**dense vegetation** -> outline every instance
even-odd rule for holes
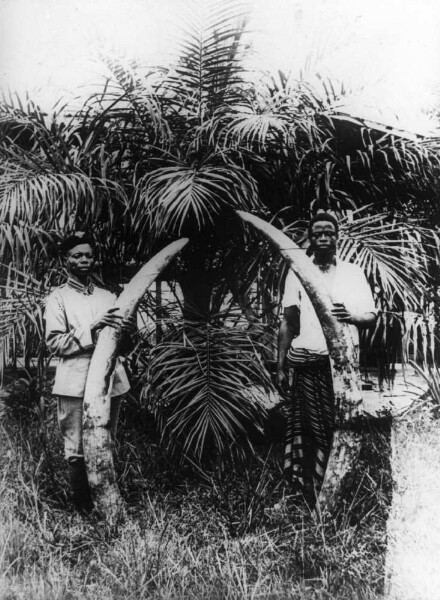
[[[179,56],[173,65],[148,69],[113,58],[104,58],[109,76],[73,113],[66,106],[46,115],[30,99],[8,98],[1,103],[0,261],[2,282],[0,355],[2,365],[11,365],[22,354],[28,367],[31,356],[37,356],[40,380],[44,379],[48,359],[42,341],[42,295],[65,276],[55,249],[61,236],[75,230],[92,230],[100,245],[101,275],[110,286],[123,283],[160,245],[182,234],[191,236],[191,246],[165,275],[175,293],[164,300],[150,295],[142,308],[158,326],[145,328],[132,362],[138,374],[137,390],[149,402],[172,448],[181,448],[198,461],[205,447],[228,448],[249,420],[259,422],[264,415],[261,397],[271,390],[270,365],[284,268],[261,241],[243,229],[233,214],[234,207],[255,212],[289,232],[297,241],[304,241],[304,219],[317,209],[331,209],[343,219],[341,255],[360,264],[371,281],[381,313],[371,347],[382,364],[395,361],[405,350],[432,361],[436,352],[433,326],[435,287],[433,264],[438,255],[436,194],[438,165],[436,141],[407,139],[398,132],[377,130],[340,112],[345,90],[335,90],[330,81],[294,81],[281,74],[251,77],[246,68],[246,7],[235,2],[211,5],[199,19],[193,15],[184,27]],[[233,348],[240,361],[224,361]],[[172,376],[162,376],[165,363],[173,372]]]
[[[389,436],[385,431],[377,433],[374,444],[366,449],[355,490],[335,518],[322,523],[281,481],[276,448],[260,447],[252,459],[219,460],[201,476],[199,469],[177,467],[161,449],[153,430],[148,428],[148,413],[132,415],[133,407],[126,407],[118,441],[117,460],[120,488],[128,506],[128,517],[124,523],[112,529],[105,522],[81,517],[73,512],[69,503],[53,403],[44,415],[24,402],[26,388],[16,385],[13,407],[3,413],[0,434],[2,446],[0,496],[1,598],[12,600],[135,599],[194,600],[296,599],[303,600],[334,598],[339,600],[378,599],[383,586],[386,522],[390,500]]]
[[[1,554],[4,597],[45,599],[106,598],[226,598],[370,599],[379,597],[383,582],[386,519],[390,501],[389,437],[386,430],[371,436],[357,481],[335,518],[321,523],[282,481],[279,456],[282,433],[277,414],[267,415],[264,401],[273,390],[271,368],[285,267],[262,240],[245,229],[235,217],[234,208],[250,211],[269,220],[305,247],[305,221],[319,209],[331,210],[341,219],[341,256],[358,263],[367,274],[381,311],[377,326],[366,342],[364,361],[384,367],[404,357],[432,364],[438,355],[438,140],[422,139],[353,118],[342,111],[345,90],[317,77],[314,81],[294,80],[283,73],[249,73],[246,68],[246,6],[224,1],[206,8],[206,14],[185,21],[179,55],[174,64],[154,68],[104,56],[107,74],[78,108],[62,106],[47,114],[29,98],[3,97],[0,107],[0,362],[10,406],[2,415]],[[49,387],[53,370],[43,342],[43,295],[66,277],[56,249],[62,236],[77,230],[93,232],[100,249],[100,279],[117,290],[160,246],[184,234],[191,237],[191,245],[144,299],[138,345],[131,358],[133,390],[125,410],[117,454],[121,491],[129,506],[128,523],[113,531],[99,521],[84,521],[71,513]],[[438,373],[433,369],[428,380],[438,393]]]

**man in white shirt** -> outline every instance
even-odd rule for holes
[[[328,349],[322,328],[308,296],[293,272],[289,271],[286,278],[284,296],[282,302],[284,312],[278,338],[278,358],[277,383],[282,392],[290,394],[284,463],[284,468],[289,477],[297,481],[313,496],[322,482],[332,440],[334,416],[334,396]],[[308,233],[313,261],[322,273],[334,304],[333,315],[347,327],[347,334],[351,335],[355,346],[359,347],[358,328],[370,327],[375,322],[376,310],[370,287],[362,270],[355,265],[339,260],[336,256],[338,233],[338,222],[332,215],[318,212],[309,223]],[[288,367],[292,372],[292,386],[288,389]]]
[[[93,509],[83,456],[82,436],[83,400],[88,370],[99,331],[106,326],[130,330],[132,323],[125,323],[112,307],[116,296],[110,292],[92,284],[90,278],[95,262],[93,241],[86,236],[74,235],[65,239],[61,246],[61,250],[69,276],[67,282],[57,288],[47,297],[45,314],[46,328],[46,343],[51,353],[59,357],[52,394],[56,395],[58,422],[64,443],[64,453],[69,465],[69,474],[74,505],[80,510],[87,512]],[[130,388],[127,376],[123,365],[118,363],[112,378],[111,427],[115,435],[122,397]]]

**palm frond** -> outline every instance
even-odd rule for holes
[[[7,101],[4,97],[0,104],[0,129],[2,141],[2,151],[9,157],[23,163],[45,164],[48,169],[60,172],[70,172],[74,165],[74,159],[71,153],[70,139],[75,133],[75,118],[66,119],[62,118],[58,121],[59,113],[55,112],[50,116],[44,112],[26,96],[23,104],[18,96]]]
[[[148,371],[148,392],[153,393],[152,408],[162,426],[163,433],[174,449],[181,447],[184,453],[200,460],[205,450],[211,445],[221,452],[225,452],[236,443],[238,435],[246,438],[246,426],[261,424],[264,413],[262,390],[269,392],[272,388],[269,376],[260,357],[267,352],[267,348],[259,341],[261,330],[246,331],[238,327],[215,325],[208,322],[203,324],[181,323],[174,335],[168,337],[153,348]],[[225,316],[216,315],[216,320],[222,322]]]
[[[137,226],[138,235],[142,236],[146,231],[150,231],[155,237],[165,234],[171,235],[180,234],[188,227],[199,231],[213,223],[215,218],[226,208],[244,206],[250,211],[258,206],[256,183],[247,171],[237,166],[219,166],[206,163],[198,166],[179,164],[158,169],[147,175],[140,181],[135,198],[136,210],[134,219]]]
[[[86,223],[97,220],[105,209],[111,218],[114,204],[127,203],[124,191],[116,182],[90,177],[81,172],[67,173],[54,172],[40,165],[19,163],[10,159],[3,163],[0,185],[0,220],[13,224],[19,222],[31,223],[49,228],[68,229],[73,228],[79,216]]]
[[[421,309],[418,313],[407,311],[402,315],[404,326],[404,334],[402,339],[403,355],[404,361],[409,363],[417,361],[425,365],[436,363],[436,351],[438,344],[438,339],[436,333],[436,321],[434,315],[425,310]]]
[[[438,365],[429,366],[424,364],[423,369],[420,365],[413,361],[410,361],[410,366],[414,368],[417,373],[422,377],[428,387],[428,389],[431,399],[437,409],[440,404],[440,371]],[[420,400],[414,405],[420,407]],[[414,407],[411,405],[410,409]]]
[[[160,69],[152,71],[141,68],[138,64],[116,57],[102,56],[101,59],[105,64],[111,74],[105,83],[101,92],[92,95],[87,102],[88,106],[93,107],[93,111],[87,116],[88,126],[96,127],[100,122],[105,124],[107,137],[120,136],[129,143],[129,135],[142,141],[145,150],[145,145],[158,143],[162,146],[167,145],[171,133],[161,105],[161,99],[157,92],[160,87],[162,78]]]
[[[44,228],[37,225],[24,223],[11,224],[7,222],[0,222],[0,256],[3,261],[8,264],[14,263],[15,267],[19,268],[23,268],[24,264],[28,265],[36,265],[42,257],[47,260],[51,250],[54,250],[56,242],[56,237],[53,232],[48,232]]]
[[[386,213],[368,214],[368,207],[353,212],[353,221],[342,220],[339,253],[341,258],[359,265],[375,288],[383,310],[396,310],[419,311],[421,307],[421,301],[430,277],[430,264],[435,255],[438,259],[438,242],[433,231],[407,222],[407,220],[396,217],[391,218]]]
[[[49,276],[42,281],[37,281],[33,276],[26,272],[18,270],[10,265],[0,265],[3,275],[0,281],[0,375],[2,375],[4,367],[9,365],[17,354],[26,355],[29,350],[33,351],[34,355],[44,351],[43,339],[44,335],[43,319],[44,305],[44,297],[49,289]]]
[[[183,41],[181,42],[179,63],[168,75],[166,86],[177,94],[179,99],[186,98],[185,105],[188,119],[201,125],[226,98],[234,96],[234,88],[243,82],[242,56],[244,51],[241,41],[249,9],[248,3],[228,0],[227,2],[193,3],[188,3],[189,19],[183,18]]]
[[[340,220],[339,255],[342,259],[357,264],[364,272],[374,293],[376,304],[380,312],[375,329],[368,337],[368,343],[380,351],[392,344],[407,357],[433,359],[437,348],[435,319],[430,308],[430,290],[434,283],[433,274],[440,259],[438,234],[433,230],[409,221],[407,217],[380,211],[374,206],[367,206],[351,212]],[[231,249],[235,287],[234,292],[237,297],[240,291],[246,298],[241,300],[240,304],[249,307],[258,299],[268,295],[271,299],[273,315],[275,319],[279,316],[279,303],[281,298],[284,278],[287,270],[282,260],[273,255],[271,248],[252,234],[248,234],[246,240],[247,251],[240,256]],[[283,230],[306,250],[307,244],[306,221],[296,221],[290,224],[284,223]],[[282,224],[280,213],[276,222]]]
[[[217,137],[224,148],[244,146],[250,149],[258,149],[264,152],[270,147],[278,143],[282,152],[282,146],[288,146],[294,143],[294,138],[289,118],[285,115],[274,112],[263,112],[257,113],[242,110],[232,109],[226,116],[222,115],[223,117],[219,123],[216,116],[210,129],[211,141],[212,144]]]

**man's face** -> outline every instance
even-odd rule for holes
[[[89,275],[92,271],[95,263],[93,249],[89,244],[85,243],[86,244],[80,244],[70,249],[66,255],[66,267],[70,274],[82,277]]]
[[[313,223],[310,234],[310,239],[312,250],[320,252],[336,252],[336,249],[338,237],[335,226],[333,223],[324,220]]]

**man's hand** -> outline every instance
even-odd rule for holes
[[[116,314],[117,308],[111,308],[106,312],[95,320],[92,324],[90,329],[93,335],[94,334],[101,329],[107,326],[117,329],[122,326],[122,315]]]
[[[288,377],[285,372],[286,371],[282,368],[278,368],[276,378],[276,384],[281,393],[285,394],[288,390],[288,383],[289,385]]]
[[[120,324],[121,331],[125,334],[132,336],[134,336],[137,332],[137,320],[136,315],[132,315],[122,320]]]
[[[376,316],[374,312],[358,313],[349,312],[343,303],[333,303],[332,313],[339,321],[348,323],[356,325],[362,328],[368,328],[375,322]]]
[[[343,322],[352,323],[354,322],[353,317],[353,316],[347,309],[343,303],[333,303],[333,306],[332,313],[339,321]]]

